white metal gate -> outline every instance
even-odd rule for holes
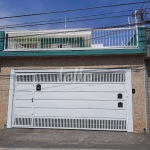
[[[126,70],[117,71],[113,70],[101,71],[103,70],[84,70],[81,72],[75,72],[67,70],[66,71],[60,72],[51,71],[47,72],[19,72],[15,74],[15,81],[13,102],[12,117],[12,127],[35,128],[45,128],[78,129],[103,130],[126,131],[128,126],[127,115],[127,105],[126,74]]]

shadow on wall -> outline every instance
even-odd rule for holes
[[[146,62],[146,72],[148,77],[150,77],[150,62]]]

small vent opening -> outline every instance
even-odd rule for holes
[[[74,119],[50,118],[34,118],[33,126],[35,127],[42,128],[59,128],[80,129],[84,129],[101,130],[109,130],[122,131],[126,131],[126,120],[108,120],[90,119]]]
[[[35,82],[74,82],[76,83],[81,82],[125,82],[125,74],[123,73],[56,73],[52,74],[36,74],[35,77]]]

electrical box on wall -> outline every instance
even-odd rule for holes
[[[135,89],[132,89],[132,94],[135,94]]]

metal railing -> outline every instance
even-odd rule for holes
[[[102,47],[131,47],[138,46],[138,38],[137,33],[138,35],[136,28],[116,28],[118,29],[114,28],[116,29],[103,29],[93,30],[92,35],[92,46],[96,48],[97,46],[97,48]]]
[[[104,29],[97,29],[69,30],[56,30],[36,31],[30,31],[18,32],[20,31],[14,32],[6,32],[5,49],[8,50],[33,50],[35,49],[40,50],[44,49],[48,50],[71,49],[95,49],[112,48],[137,47],[138,45],[138,35],[137,31],[138,31],[135,27],[133,28],[124,28]]]

